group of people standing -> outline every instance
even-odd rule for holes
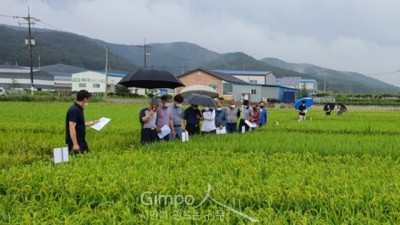
[[[141,124],[141,135],[140,142],[143,144],[163,140],[167,141],[176,138],[181,138],[182,132],[188,132],[189,135],[206,134],[216,133],[217,130],[223,130],[227,133],[242,132],[242,128],[248,131],[250,128],[246,121],[260,127],[267,123],[267,110],[264,106],[264,102],[249,104],[249,100],[244,100],[240,107],[236,106],[235,100],[231,100],[226,108],[224,108],[221,101],[217,101],[217,107],[213,108],[208,106],[200,110],[198,105],[191,104],[188,108],[184,109],[182,104],[185,99],[179,94],[174,96],[172,105],[169,102],[169,96],[165,95],[160,98],[162,99],[153,98],[150,102],[148,107],[141,110],[139,114],[139,120]],[[86,122],[84,116],[84,109],[87,105],[92,94],[85,90],[82,90],[77,93],[76,100],[66,113],[65,126],[65,141],[71,154],[87,153],[89,149],[86,139],[86,127],[92,126],[100,121],[96,120]]]
[[[181,138],[182,133],[186,131],[190,135],[217,133],[218,130],[230,133],[248,131],[252,129],[249,124],[255,125],[255,127],[261,127],[267,123],[268,113],[263,102],[250,104],[248,100],[243,100],[241,106],[237,106],[234,99],[230,100],[228,106],[224,108],[221,101],[218,101],[215,108],[207,106],[200,110],[198,105],[191,104],[188,108],[184,109],[182,104],[185,99],[179,94],[174,96],[172,105],[169,102],[170,100],[168,95],[161,96],[161,99],[153,98],[148,107],[141,110],[139,114],[139,120],[141,124],[141,135],[140,142],[143,144],[163,140],[167,141],[176,138]],[[69,109],[66,115],[65,126],[66,136],[65,141],[68,146],[69,152],[75,154],[88,152],[89,148],[85,138],[86,132],[86,127],[92,126],[100,121],[94,120],[89,122],[85,122],[83,110],[88,103],[92,94],[85,90],[82,90],[77,93],[76,101]],[[307,111],[306,102],[302,101],[298,109],[299,117],[299,121],[304,121]],[[338,104],[337,111],[338,116],[347,111],[346,107],[342,104]],[[333,108],[329,106],[325,109],[326,115],[330,115]]]
[[[161,101],[157,99],[152,99],[148,107],[141,110],[139,114],[139,119],[142,128],[140,141],[142,144],[154,142],[160,140],[170,140],[176,138],[181,138],[182,133],[187,131],[189,135],[206,134],[216,133],[218,129],[227,133],[242,132],[242,126],[247,132],[251,129],[245,121],[255,124],[259,127],[267,124],[267,110],[263,102],[250,104],[248,100],[244,100],[240,107],[236,106],[235,100],[230,100],[228,106],[224,108],[221,101],[217,101],[217,107],[213,108],[209,106],[204,106],[201,111],[198,105],[191,104],[188,108],[184,109],[182,104],[185,99],[179,94],[174,96],[173,103],[169,104],[169,96],[165,95],[161,97]],[[160,133],[165,132],[166,129],[171,131],[160,138]]]

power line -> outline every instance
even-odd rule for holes
[[[0,14],[0,17],[7,17],[14,18],[15,16],[8,15]]]
[[[372,76],[387,75],[391,74],[400,73],[400,70],[396,71],[386,72],[379,73],[369,74],[368,75]]]
[[[63,31],[63,29],[59,27],[52,25],[41,20],[40,19],[39,23],[47,26],[52,28],[57,31],[61,31],[66,32],[68,31]]]
[[[38,19],[34,17],[31,17],[32,21],[33,19],[32,24],[33,25],[42,25],[41,27],[58,31],[64,32],[68,32],[59,27],[46,22],[41,19]],[[0,14],[0,17],[3,17],[17,19],[27,19],[27,17],[12,15],[10,15]],[[18,25],[22,25],[25,23],[18,22]]]

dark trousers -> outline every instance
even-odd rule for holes
[[[200,128],[199,124],[187,124],[186,127],[187,132],[188,130],[189,135],[200,134]]]
[[[171,135],[169,134],[165,136],[161,139],[159,140],[163,140],[168,141],[171,139]],[[158,138],[158,135],[157,136]]]
[[[142,128],[141,132],[141,136],[140,143],[143,144],[155,142],[159,140],[159,138],[155,129],[147,128]]]
[[[237,123],[227,123],[226,126],[226,132],[228,133],[232,133],[237,132]]]
[[[242,126],[245,126],[245,130],[246,132],[249,131],[250,127],[246,124],[244,119],[240,119],[238,131],[239,129],[239,132],[242,132]]]

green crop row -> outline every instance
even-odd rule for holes
[[[54,223],[87,224],[97,221],[101,223],[145,223],[148,219],[157,220],[145,215],[149,211],[188,210],[192,208],[184,205],[178,207],[170,206],[144,205],[140,196],[146,192],[156,193],[160,195],[193,195],[196,205],[204,198],[208,184],[212,184],[211,196],[218,201],[242,211],[266,224],[282,223],[287,224],[341,224],[356,223],[363,224],[372,222],[376,224],[400,222],[399,208],[400,198],[400,180],[397,175],[400,168],[397,160],[383,157],[321,156],[317,154],[303,153],[234,152],[226,149],[214,150],[195,149],[191,152],[183,151],[177,154],[176,150],[159,148],[127,152],[118,154],[89,155],[75,158],[68,164],[55,166],[48,163],[37,163],[21,168],[10,169],[1,173],[0,202],[2,207],[0,220],[11,223],[28,223],[33,220],[38,224]],[[241,217],[226,210],[222,223],[245,222]],[[204,210],[216,207],[209,201],[203,206]],[[163,222],[172,222],[171,218]]]
[[[100,133],[89,128],[87,137],[91,150],[89,154],[72,157],[68,163],[54,165],[52,161],[52,148],[64,146],[65,112],[71,103],[20,103],[6,102],[1,104],[0,138],[0,224],[247,224],[248,220],[241,215],[217,204],[209,199],[197,208],[206,195],[208,183],[213,187],[210,194],[214,200],[258,220],[262,224],[400,224],[400,157],[399,150],[400,132],[396,123],[400,116],[394,112],[349,111],[342,116],[325,116],[322,110],[315,108],[309,110],[307,122],[297,122],[297,111],[288,109],[270,109],[268,126],[246,134],[194,136],[186,144],[179,141],[157,143],[143,146],[139,145],[139,134],[138,111],[145,106],[92,103],[84,110],[87,121],[104,116],[113,119]],[[172,201],[157,203],[161,196],[185,196],[194,204],[176,204]]]

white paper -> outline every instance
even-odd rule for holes
[[[182,142],[186,142],[189,141],[189,133],[187,131],[183,131],[181,135],[182,138]]]
[[[181,138],[182,142],[186,142],[186,132],[183,131],[181,134]]]
[[[103,117],[99,119],[99,122],[91,126],[91,128],[95,129],[95,130],[99,131],[105,127],[110,121],[112,119]]]
[[[253,122],[254,123],[249,122],[251,121],[245,120],[245,123],[251,128],[256,128],[257,126],[257,124]]]
[[[65,147],[61,148],[55,148],[53,151],[54,158],[54,162],[55,164],[69,161],[68,147]]]
[[[218,126],[216,129],[216,134],[218,135],[222,134],[226,134],[226,129],[224,126],[221,130]]]
[[[158,133],[159,138],[161,139],[165,137],[167,135],[171,133],[171,130],[169,126],[168,125],[164,125],[161,129],[161,131],[162,132]]]

